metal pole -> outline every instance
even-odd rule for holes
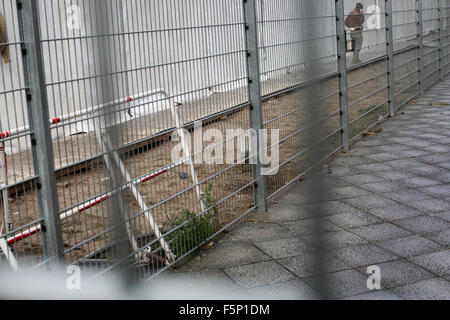
[[[420,94],[423,94],[424,92],[425,85],[424,80],[424,68],[423,35],[423,0],[417,0],[418,2],[417,12],[418,18],[417,26],[418,38],[418,42],[419,56],[418,60],[419,64],[419,82]]]
[[[182,121],[178,111],[178,106],[171,102],[170,105],[170,109],[176,125],[178,135],[180,139],[181,144],[183,147],[184,157],[188,161],[185,161],[189,164],[191,175],[192,181],[195,187],[196,193],[199,200],[200,206],[203,213],[207,209],[202,199],[202,194],[199,183],[198,177],[195,169],[194,160],[188,142],[187,144],[187,139],[185,130],[183,129],[184,125],[184,121]]]
[[[393,28],[393,19],[392,4],[392,0],[385,0],[386,24],[386,42],[387,56],[387,60],[388,92],[388,96],[389,114],[394,117],[395,114],[395,80],[394,57],[394,51]]]
[[[249,77],[248,88],[250,103],[250,127],[256,131],[257,150],[256,165],[253,166],[253,177],[255,181],[255,190],[254,195],[255,199],[255,203],[259,210],[266,211],[266,192],[267,184],[266,177],[261,174],[262,167],[260,158],[261,148],[264,148],[261,140],[260,131],[263,127],[262,122],[262,111],[261,94],[260,71],[258,42],[257,15],[256,0],[243,0],[244,4],[245,32],[245,37],[247,48],[247,68]]]
[[[9,209],[9,191],[7,187],[2,190],[1,198],[3,205],[3,212],[2,223],[0,223],[0,236],[2,235],[4,226],[7,233],[13,230],[13,224],[10,210]],[[14,271],[18,271],[19,267],[16,259],[12,251],[9,247],[7,242],[4,238],[0,238],[0,252],[4,251],[3,252],[6,259],[9,263],[11,267]],[[0,168],[2,180],[2,185],[8,186],[7,163],[4,140],[0,144]]]
[[[13,230],[13,223],[11,213],[9,207],[9,192],[8,188],[4,188],[2,192],[1,198],[2,202],[3,216],[6,229],[5,229],[7,233]],[[7,160],[7,153],[6,155],[4,140],[0,144],[0,174],[4,185],[8,186],[8,181]],[[0,227],[0,233],[3,231]]]
[[[445,69],[444,52],[444,36],[443,32],[444,26],[444,17],[443,12],[444,7],[443,2],[445,0],[438,0],[438,21],[439,43],[439,63],[440,75],[440,79],[443,80],[445,76],[444,69]]]
[[[346,36],[344,22],[344,0],[335,0],[336,23],[337,45],[338,73],[339,71],[339,89],[340,91],[339,96],[341,113],[340,114],[342,132],[341,134],[342,140],[342,144],[345,151],[349,151],[349,127],[348,104],[347,79],[346,45]]]
[[[112,259],[115,266],[115,271],[120,274],[123,285],[127,290],[132,283],[132,279],[129,256],[137,245],[133,236],[129,232],[129,226],[126,222],[126,218],[128,214],[125,207],[125,201],[123,195],[120,191],[122,187],[128,180],[122,174],[120,156],[118,161],[110,161],[114,156],[120,145],[120,140],[116,125],[118,120],[113,111],[118,111],[119,107],[109,111],[101,108],[95,116],[94,126],[101,151],[104,153],[104,159],[111,183],[110,187],[113,192],[110,201],[110,206],[107,213],[111,222],[114,227],[111,233],[115,243],[115,247],[112,253]],[[120,58],[115,50],[110,51],[114,45],[112,38],[102,36],[95,39],[97,47],[95,53],[99,60],[99,74],[104,75],[114,74],[120,70],[118,63]],[[107,0],[98,0],[93,2],[95,2],[93,27],[97,35],[108,35],[113,34],[113,26],[110,22],[110,18],[109,13],[114,10],[114,2]],[[110,101],[114,101],[118,91],[123,90],[120,86],[120,82],[123,78],[113,77],[100,77],[98,88],[98,95],[103,103]],[[100,132],[102,137],[97,136]],[[119,96],[123,94],[120,91]]]
[[[52,139],[48,120],[49,118],[48,103],[44,78],[44,71],[40,40],[40,35],[38,13],[39,15],[38,1],[32,0],[22,0],[18,2],[21,33],[23,44],[22,50],[26,91],[28,118],[30,126],[33,157],[35,170],[38,177],[36,185],[40,216],[43,220],[42,231],[44,258],[49,260],[50,267],[55,266],[64,261],[61,228],[58,210],[58,199],[56,185]]]

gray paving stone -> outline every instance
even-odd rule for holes
[[[398,220],[393,223],[405,229],[418,234],[429,233],[429,232],[445,230],[450,228],[450,223],[440,219],[426,215],[420,216]]]
[[[415,174],[423,176],[428,176],[445,172],[446,170],[447,169],[443,168],[437,166],[431,165],[427,165],[423,167],[416,167],[410,168],[407,170]]]
[[[255,241],[272,240],[293,237],[287,229],[278,224],[272,223],[259,223],[243,222],[231,231],[228,237],[231,241],[240,241],[251,240]]]
[[[418,129],[422,130],[430,127],[428,126],[430,125],[419,123],[415,124],[409,124],[403,127],[406,127],[404,128],[414,129]],[[411,145],[414,141],[411,141],[413,142],[410,142]],[[416,146],[418,146],[417,143]]]
[[[444,280],[435,278],[421,281],[416,283],[404,286],[393,289],[394,293],[395,293],[406,299],[411,300],[450,300],[450,283]]]
[[[424,237],[440,244],[447,247],[450,247],[450,229],[446,229],[444,230],[435,232],[425,233],[423,234],[423,238]]]
[[[433,215],[436,217],[447,221],[450,222],[450,211],[446,212],[440,213]]]
[[[310,185],[303,187],[301,191],[300,188],[293,189],[288,193],[281,196],[276,201],[281,204],[294,205],[303,205],[312,203],[317,201],[317,200],[310,191]],[[330,190],[326,190],[320,194],[320,196],[322,201],[330,200],[334,200],[336,198],[336,194],[332,193]],[[342,182],[342,185],[345,186],[346,184]]]
[[[301,237],[304,239],[312,246],[316,246],[322,249],[327,251],[354,245],[363,244],[367,243],[367,241],[356,235],[350,232],[342,230],[344,231],[333,232],[320,235],[316,235]]]
[[[284,239],[262,242],[255,242],[254,245],[266,254],[274,259],[279,259],[301,255],[313,252],[313,247],[305,241],[298,238],[292,238],[288,239]]]
[[[322,216],[328,216],[337,214],[350,213],[355,213],[360,212],[360,210],[345,203],[341,201],[327,201],[325,202],[317,203],[315,204],[305,205],[305,207],[308,211],[313,212],[316,214],[318,213],[316,212],[320,212]]]
[[[388,138],[387,140],[397,143],[403,144],[403,145],[409,142],[412,142],[416,140],[414,137],[409,137],[402,136],[398,137]],[[400,128],[402,128],[402,126],[397,126]],[[411,122],[408,123],[411,124]]]
[[[324,253],[320,254],[306,254],[301,256],[286,258],[277,261],[300,278],[310,277],[316,275],[324,273],[328,273],[340,271],[350,269],[350,267],[329,254]],[[316,265],[319,260],[322,266],[322,270],[319,270]]]
[[[365,266],[373,265],[395,260],[399,260],[399,256],[392,253],[386,250],[372,244],[360,244],[362,245],[351,246],[338,249],[329,253],[332,254],[338,259],[351,266],[355,268]]]
[[[326,181],[326,185],[327,189],[323,190],[323,192],[332,192],[332,189],[335,188],[349,186],[349,184],[343,182],[340,178],[331,176],[327,173],[327,174],[326,178],[322,180],[325,184]]]
[[[359,147],[368,146],[377,146],[382,145],[386,143],[386,141],[372,137],[370,138],[372,139],[363,139],[357,142]]]
[[[381,278],[381,286],[388,289],[397,287],[417,282],[423,280],[433,278],[434,276],[433,274],[427,271],[408,261],[404,260],[398,260],[379,264],[376,265],[380,268]],[[359,270],[363,273],[367,273],[367,268],[362,268]]]
[[[275,261],[267,261],[248,265],[240,266],[224,269],[223,271],[240,286],[246,288],[251,288],[280,283],[295,279],[295,277],[292,273],[288,271]]]
[[[447,162],[439,163],[438,166],[446,169],[450,169],[450,161]]]
[[[296,236],[304,236],[316,234],[320,233],[324,233],[336,231],[340,231],[341,229],[335,225],[326,220],[322,218],[313,218],[315,219],[302,220],[285,223],[282,223],[283,226],[289,230]]]
[[[361,212],[354,213],[347,213],[335,215],[325,218],[338,226],[345,229],[349,229],[362,226],[365,226],[382,222],[380,219],[370,214]]]
[[[443,130],[441,128],[433,127],[430,127],[422,129],[422,131],[427,132],[435,133],[439,133]]]
[[[279,203],[291,205],[301,205],[309,203],[313,201],[312,196],[308,193],[303,192],[293,189],[290,192],[279,197],[277,200]]]
[[[333,163],[331,167],[331,175],[336,177],[350,175],[358,174],[358,172],[354,167],[337,165]]]
[[[442,144],[448,144],[446,145],[450,144],[450,140],[449,133],[447,132],[445,132],[445,136],[446,135],[448,136],[444,139],[439,140],[439,143]],[[444,128],[442,129],[445,130],[447,129],[448,132],[448,123],[447,124],[447,128]]]
[[[439,199],[424,199],[426,200],[413,201],[408,203],[411,207],[416,208],[423,211],[424,212],[428,212],[432,213],[450,210],[450,202],[448,201],[443,200]]]
[[[230,298],[234,300],[313,300],[318,299],[317,294],[315,290],[305,282],[301,280],[290,280],[290,281],[274,284],[274,285],[258,287],[258,288],[245,289],[241,291],[234,293]]]
[[[394,170],[390,170],[378,172],[376,174],[381,177],[387,180],[396,180],[409,179],[417,177],[417,176],[409,172],[402,170],[396,169],[392,169]]]
[[[288,257],[290,258],[286,258],[278,260],[277,261],[287,269],[298,277],[301,278],[310,277],[314,275],[308,265],[309,261],[302,260],[302,258],[301,258],[297,261],[297,257]],[[312,256],[312,254],[308,254],[307,256]],[[310,259],[308,258],[303,258],[304,259]],[[301,257],[305,257],[306,256],[301,256]]]
[[[438,141],[446,138],[446,137],[441,135],[430,133],[426,133],[424,134],[420,134],[416,137],[427,139],[425,140],[429,140]]]
[[[189,270],[193,271],[202,270],[213,270],[264,261],[270,260],[270,257],[259,250],[249,243],[243,242],[237,242],[225,241],[208,250],[202,251],[199,256],[180,268],[180,271],[185,271]]]
[[[438,181],[423,177],[416,177],[412,178],[407,178],[405,181],[405,185],[413,188],[416,187],[425,187],[429,186],[443,184],[439,181]]]
[[[367,174],[358,174],[360,175],[344,176],[339,178],[346,183],[359,185],[364,184],[384,181],[385,180],[381,178],[373,175]]]
[[[371,164],[367,164],[356,166],[356,169],[361,171],[368,172],[378,172],[383,171],[392,170],[393,168],[389,166],[382,163],[369,163]]]
[[[429,152],[434,153],[449,152],[450,150],[450,146],[444,145],[433,145],[435,146],[430,146],[423,149]]]
[[[421,267],[434,273],[440,276],[446,276],[450,275],[450,249],[445,251],[440,251],[420,256],[410,258],[411,261],[416,264],[421,266]]]
[[[392,153],[384,152],[385,153],[380,153],[368,155],[366,157],[372,160],[379,161],[386,161],[400,159],[404,157],[401,155],[396,154]]]
[[[413,147],[428,147],[433,145],[436,144],[435,142],[427,140],[422,140],[416,139],[416,140],[403,143],[405,144],[405,145]]]
[[[381,241],[390,239],[399,238],[405,237],[411,235],[411,233],[390,223],[381,223],[383,224],[378,224],[352,229],[352,232],[366,240],[373,241]]]
[[[334,192],[340,196],[341,196],[341,199],[344,198],[356,197],[369,194],[371,193],[367,190],[363,189],[359,187],[353,186],[349,186],[347,187],[342,187],[334,189],[333,188],[333,192]]]
[[[410,158],[406,159],[394,160],[385,162],[385,164],[390,166],[401,170],[413,167],[422,167],[424,166],[424,162],[415,159],[411,159]]]
[[[424,214],[418,210],[405,205],[400,205],[395,205],[386,207],[370,209],[370,213],[384,220],[389,221],[393,221],[405,218],[418,216]]]
[[[437,251],[443,249],[443,247],[437,243],[429,240],[423,237],[416,235],[407,237],[382,241],[376,244],[402,257],[411,257],[425,254]]]
[[[351,155],[368,155],[373,154],[373,148],[371,147],[352,147],[352,149],[346,154]]]
[[[430,128],[430,125],[426,123],[431,121],[433,122],[436,122],[436,120],[433,120],[429,119],[426,121],[418,121],[417,123],[413,123],[411,122],[415,120],[411,118],[408,118],[409,123],[406,123],[403,127],[408,130],[420,130],[422,131],[428,128]],[[415,142],[416,139],[410,142]],[[425,112],[424,109],[423,111]]]
[[[447,196],[450,197],[450,184],[444,184],[446,185],[429,186],[431,187],[421,188],[420,190],[427,193],[431,194],[438,197],[444,196],[447,197]]]
[[[406,189],[404,190],[396,190],[395,192],[389,193],[384,193],[383,196],[394,200],[403,203],[407,203],[412,202],[418,200],[430,199],[434,197],[431,194],[419,191],[420,190],[412,189]]]
[[[450,171],[445,172],[447,173],[441,173],[429,176],[428,177],[428,178],[445,183],[450,183]]]
[[[411,147],[400,144],[389,144],[387,145],[383,145],[376,148],[382,151],[393,152],[405,150],[411,150]]]
[[[436,164],[449,161],[450,159],[448,155],[444,154],[430,154],[432,155],[423,156],[417,159],[419,160],[427,163]]]
[[[379,193],[391,192],[397,190],[406,188],[404,184],[393,181],[386,181],[388,182],[383,182],[371,183],[362,185],[363,188]]]
[[[303,279],[314,288],[317,288],[322,285],[322,283],[326,285],[325,291],[330,298],[335,299],[343,298],[353,296],[364,293],[366,293],[370,290],[367,287],[367,278],[363,275],[357,271],[353,270],[346,270],[339,272],[316,276],[316,277],[307,278]]]
[[[343,165],[350,165],[354,166],[364,164],[375,162],[375,161],[370,159],[363,156],[355,156],[351,157],[347,156],[348,157],[343,157],[336,160],[338,164]]]
[[[360,300],[358,301],[364,300],[362,301],[367,300],[367,301],[372,300],[403,300],[401,297],[392,292],[388,290],[377,290],[371,292],[354,296],[344,299],[345,300]]]
[[[401,156],[399,157],[410,158],[417,157],[421,156],[428,155],[431,153],[426,151],[420,150],[402,150],[404,151],[400,151],[396,152]]]
[[[283,222],[294,221],[304,219],[309,219],[313,217],[313,213],[307,210],[304,206],[298,205],[294,205],[286,204],[282,202],[274,205],[270,206],[268,212],[263,212],[252,215],[250,219],[253,221],[262,222]]]
[[[395,202],[387,198],[383,197],[382,196],[373,194],[373,195],[364,196],[346,199],[342,200],[345,202],[355,207],[367,210],[374,208],[381,207],[383,207],[396,204],[395,203]]]

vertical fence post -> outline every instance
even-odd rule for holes
[[[256,165],[253,166],[253,177],[255,181],[255,203],[259,210],[266,211],[266,191],[267,187],[266,177],[261,174],[262,164],[261,166],[260,151],[264,146],[261,140],[260,130],[263,128],[262,119],[261,85],[260,80],[260,72],[257,23],[257,15],[256,0],[243,0],[244,4],[245,32],[245,36],[247,51],[247,67],[249,79],[248,83],[248,87],[250,103],[250,123],[251,127],[256,133],[257,148]]]
[[[443,13],[444,9],[443,0],[438,0],[438,22],[439,44],[439,61],[440,79],[443,80],[445,76],[444,71],[445,67],[444,54],[444,36],[443,32],[444,26],[444,17]]]
[[[394,54],[393,26],[393,21],[392,0],[385,0],[385,9],[386,17],[385,21],[386,27],[386,38],[387,60],[387,65],[388,87],[388,95],[389,115],[394,116],[396,111],[395,104],[395,77]]]
[[[53,148],[49,123],[48,103],[44,78],[43,60],[40,40],[38,0],[19,0],[18,4],[21,36],[23,42],[22,49],[27,106],[29,125],[31,132],[32,149],[34,166],[38,178],[36,184],[40,217],[44,220],[41,224],[41,229],[43,242],[44,258],[49,260],[50,266],[55,266],[63,261],[63,245],[59,215],[53,152]]]
[[[342,132],[341,133],[343,147],[345,151],[349,151],[349,127],[348,104],[347,79],[346,45],[346,36],[344,22],[345,18],[344,11],[344,0],[335,0],[336,23],[337,45],[338,72],[339,74],[339,92],[340,108],[341,110],[340,115]]]
[[[423,0],[418,0],[417,11],[418,20],[417,24],[418,48],[419,58],[418,56],[419,68],[419,82],[420,94],[423,94],[425,85],[424,80],[424,63],[423,30]]]

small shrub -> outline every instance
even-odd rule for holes
[[[182,225],[184,225],[178,229],[165,238],[170,244],[171,249],[174,254],[178,256],[181,256],[192,249],[198,246],[215,233],[219,225],[218,210],[217,205],[211,194],[212,190],[212,184],[208,184],[200,198],[205,207],[208,211],[197,217],[196,213],[189,210],[183,210],[180,215],[169,219],[169,221],[165,224],[167,228],[172,229]]]

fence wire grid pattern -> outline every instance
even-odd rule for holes
[[[449,73],[449,0],[362,0],[367,9],[360,63],[352,64],[352,53],[346,53],[346,41],[350,39],[343,22],[356,3],[349,0],[285,0],[154,0],[0,0],[0,9],[6,28],[0,44],[2,59],[0,63],[0,145],[1,195],[0,263],[6,270],[39,269],[56,261],[77,265],[98,275],[107,274],[125,261],[137,279],[148,279],[156,276],[255,210],[265,210],[267,202],[312,169],[309,156],[317,149],[324,161],[340,150],[347,150],[352,143]],[[267,153],[279,151],[280,160],[276,175],[262,176],[262,164],[250,165],[248,152],[235,163],[218,164],[193,161],[211,154],[211,143],[223,152],[234,141],[246,136],[250,129],[279,129],[279,142],[268,144]],[[199,148],[190,148],[182,161],[172,161],[172,150],[180,143],[190,145],[191,133],[200,128],[217,130],[223,134],[223,139],[213,139]],[[306,135],[319,124],[308,121],[312,107],[321,115],[318,120],[325,129],[312,141]],[[123,230],[128,248],[125,258],[117,259],[119,244],[115,236],[118,229]],[[122,214],[119,224],[110,213],[115,209]],[[310,95],[308,90],[317,90],[321,95]],[[320,54],[310,54],[313,45]],[[225,134],[231,130],[235,133],[231,138]]]

